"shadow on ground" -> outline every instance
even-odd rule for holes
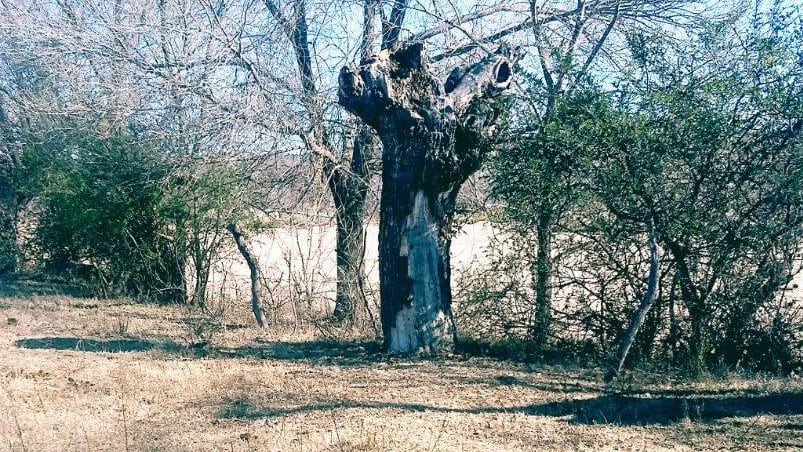
[[[370,409],[392,409],[416,412],[437,412],[474,414],[497,413],[521,413],[529,415],[558,417],[571,416],[571,423],[582,424],[648,425],[673,423],[686,419],[698,421],[708,421],[730,417],[747,417],[761,415],[803,415],[803,392],[793,392],[753,396],[735,395],[715,398],[705,397],[680,397],[656,396],[650,398],[619,395],[602,395],[597,397],[523,406],[501,407],[451,408],[425,404],[353,401],[349,400],[326,401],[293,407],[260,408],[242,400],[230,401],[216,415],[221,418],[251,419],[277,417],[295,414],[347,408]],[[783,429],[800,430],[800,424],[784,424]]]
[[[0,279],[0,297],[20,297],[43,296],[69,296],[75,298],[94,298],[97,296],[92,289],[85,284],[70,283],[59,279],[8,278],[7,276]]]
[[[268,342],[255,346],[248,346],[231,348],[223,347],[209,347],[209,355],[233,358],[251,358],[302,361],[317,364],[330,364],[342,366],[352,366],[387,361],[388,355],[382,353],[380,344],[373,341],[322,341],[292,342]]]
[[[199,343],[187,347],[171,341],[153,341],[137,338],[101,339],[70,337],[47,337],[16,340],[13,345],[22,348],[33,349],[71,350],[89,352],[143,352],[153,350],[185,356],[213,358],[247,358],[304,361],[313,364],[327,364],[343,366],[354,366],[388,360],[388,355],[382,354],[379,344],[370,341],[362,342],[313,341],[309,342],[270,342],[257,346],[233,347],[220,347]]]
[[[562,389],[563,394],[573,394],[561,401],[538,404],[514,406],[445,407],[432,404],[374,401],[340,400],[320,400],[304,405],[266,407],[255,405],[247,400],[224,400],[217,417],[247,419],[278,417],[300,413],[325,411],[347,408],[370,409],[392,409],[416,412],[436,412],[473,414],[494,413],[519,413],[538,416],[569,417],[571,422],[581,424],[649,425],[674,423],[683,420],[707,421],[731,417],[748,417],[762,415],[803,415],[803,392],[713,391],[668,390],[625,394],[599,394],[599,390],[574,384]],[[380,352],[380,345],[374,342],[346,342],[324,341],[302,342],[272,342],[250,347],[229,348],[207,347],[185,347],[170,341],[163,342],[129,338],[115,339],[95,339],[68,337],[47,337],[16,340],[14,344],[18,347],[30,349],[73,350],[88,352],[144,352],[156,350],[172,354],[235,358],[257,358],[300,361],[316,364],[351,365],[367,365],[394,359]],[[512,376],[501,375],[476,384],[496,384],[502,386],[523,386],[541,390],[540,386]],[[786,430],[799,431],[803,429],[800,423],[791,422],[781,426]],[[584,398],[583,393],[596,396]]]
[[[48,337],[42,338],[21,339],[14,342],[15,346],[23,348],[34,349],[71,350],[89,352],[108,352],[112,353],[129,352],[142,352],[156,349],[171,352],[179,352],[184,348],[179,345],[171,342],[153,342],[140,339],[113,339],[103,340],[83,338],[65,337]]]

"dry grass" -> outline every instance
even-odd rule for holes
[[[803,448],[803,384],[800,380],[735,378],[689,383],[668,381],[665,377],[641,374],[616,387],[604,387],[597,369],[517,364],[480,358],[413,360],[384,356],[369,342],[321,342],[313,330],[253,329],[245,309],[223,320],[231,326],[215,335],[206,349],[191,348],[183,309],[53,295],[0,297],[0,449],[27,451],[54,450],[482,450],[789,450]]]

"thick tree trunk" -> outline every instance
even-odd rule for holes
[[[339,166],[328,160],[323,167],[328,180],[328,185],[333,197],[337,222],[336,239],[337,282],[335,307],[333,315],[336,320],[342,322],[354,321],[359,303],[364,297],[364,262],[365,246],[364,227],[365,207],[370,175],[365,158],[371,153],[370,149],[375,143],[370,131],[363,125],[359,129],[351,144],[352,152],[349,167]]]
[[[389,352],[448,351],[453,348],[455,332],[451,309],[450,268],[449,261],[450,230],[456,196],[463,182],[479,167],[500,106],[493,98],[510,85],[512,64],[505,54],[492,55],[469,67],[455,69],[443,85],[430,70],[421,43],[416,43],[395,51],[385,50],[362,61],[359,68],[344,67],[340,75],[340,102],[376,130],[383,143],[383,188],[381,198],[379,247],[381,311],[385,347]]]
[[[380,209],[379,255],[380,273],[381,317],[386,349],[397,352],[450,350],[454,344],[454,328],[451,309],[450,270],[450,241],[448,232],[453,214],[454,202],[459,186],[445,191],[433,190],[422,177],[420,161],[430,152],[432,143],[408,143],[396,145],[405,146],[385,153],[383,172],[383,187]]]
[[[630,323],[620,344],[616,357],[607,370],[604,378],[607,383],[617,377],[623,368],[625,360],[640,328],[647,314],[657,299],[659,274],[658,270],[659,264],[659,260],[656,234],[653,226],[650,232],[649,242],[650,256],[650,266],[647,289],[638,308],[634,313]]]
[[[536,225],[536,238],[537,244],[535,268],[533,274],[535,293],[535,316],[531,332],[531,339],[538,348],[543,348],[548,340],[551,321],[552,296],[550,282],[552,271],[552,261],[551,250],[552,232],[550,227],[552,218],[549,214],[543,214]]]
[[[703,374],[706,368],[705,359],[705,352],[707,348],[705,337],[703,330],[703,314],[701,309],[696,307],[693,309],[689,309],[689,313],[691,328],[689,340],[689,352],[685,364],[687,371],[691,377],[697,377]]]
[[[675,273],[669,293],[668,307],[669,327],[669,334],[666,345],[671,356],[671,360],[669,360],[674,368],[678,366],[678,343],[680,336],[680,327],[677,319],[675,302],[676,300],[677,273]]]
[[[265,316],[265,311],[261,302],[261,281],[259,275],[258,265],[256,259],[244,239],[241,232],[236,224],[232,223],[227,226],[228,231],[231,233],[239,251],[246,262],[249,269],[251,286],[251,304],[257,325],[262,329],[266,323]]]

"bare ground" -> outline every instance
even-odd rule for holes
[[[733,377],[693,382],[676,381],[664,376],[638,372],[616,386],[605,386],[597,369],[568,366],[507,363],[484,358],[458,356],[448,359],[408,359],[383,355],[374,342],[324,342],[311,327],[254,329],[246,311],[234,309],[222,320],[229,325],[201,348],[197,323],[178,307],[161,307],[62,295],[40,295],[47,290],[0,291],[0,450],[27,451],[54,450],[477,450],[803,450],[803,381],[797,379]]]

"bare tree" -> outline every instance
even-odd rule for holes
[[[310,22],[315,17],[306,1],[299,0],[283,5],[270,0],[265,0],[264,4],[281,35],[290,46],[298,76],[295,84],[285,84],[282,88],[296,95],[305,113],[301,127],[290,129],[322,163],[323,175],[333,199],[337,224],[337,294],[334,314],[336,319],[345,320],[353,318],[358,301],[362,295],[363,278],[364,230],[365,201],[371,173],[367,164],[373,153],[374,142],[369,131],[362,126],[355,126],[356,131],[345,133],[341,125],[332,125],[325,95],[320,86],[321,76],[321,58],[311,46],[313,27],[318,26],[316,37],[320,36],[322,24]],[[362,33],[357,52],[362,58],[367,58],[374,52],[377,41],[381,43],[379,47],[389,52],[398,48],[405,18],[410,8],[407,1],[393,1],[388,10],[375,0],[362,1]],[[276,81],[276,68],[259,62],[263,56],[253,48],[244,52],[246,40],[231,38],[238,43],[232,46],[232,57],[248,70],[255,81],[264,80]],[[504,10],[496,5],[474,13],[462,15],[448,22],[448,26],[423,31],[418,39],[430,39],[449,30]],[[214,27],[218,27],[222,35],[235,37],[236,33],[226,32],[213,3],[206,4]],[[376,22],[381,22],[381,31],[374,32]],[[313,8],[327,8],[316,4]]]
[[[606,370],[604,378],[607,383],[618,376],[622,369],[630,349],[643,322],[647,314],[650,310],[657,299],[658,295],[658,285],[660,277],[659,270],[659,255],[657,243],[658,239],[655,227],[654,222],[651,218],[648,222],[650,228],[649,233],[648,244],[650,252],[650,268],[647,280],[647,288],[643,296],[640,304],[634,313],[622,339],[615,357]]]
[[[423,47],[413,36],[412,43],[399,45],[398,33],[386,30],[385,35],[391,37],[379,55],[363,59],[358,67],[344,68],[340,76],[340,102],[377,131],[383,143],[383,187],[380,210],[380,284],[385,345],[390,351],[407,352],[422,349],[449,349],[454,339],[451,315],[451,297],[449,259],[450,227],[456,197],[462,182],[481,165],[487,135],[493,131],[500,104],[491,100],[512,81],[512,63],[510,54],[485,57],[478,63],[454,69],[443,85],[431,71],[429,61],[423,54]],[[631,19],[656,18],[678,6],[679,2],[661,2],[579,1],[574,8],[540,4],[534,0],[529,3],[529,18],[485,35],[466,32],[458,25],[450,24],[464,32],[469,41],[433,57],[438,61],[476,50],[486,52],[488,44],[527,29],[533,29],[534,43],[546,90],[544,115],[548,115],[558,98],[587,73],[622,16]],[[551,219],[547,218],[538,240],[539,262],[534,266],[540,323],[537,329],[545,334],[548,329],[551,299],[548,281],[551,270],[551,254],[549,230]],[[427,31],[417,35],[418,39],[427,39],[437,35],[437,31]],[[498,11],[493,7],[474,15],[480,18]],[[396,1],[393,8],[407,8],[407,2]],[[404,19],[403,11],[395,16]]]
[[[251,304],[257,325],[261,328],[265,326],[265,311],[261,301],[262,286],[260,277],[258,261],[245,240],[242,233],[239,228],[235,223],[231,223],[226,227],[232,235],[239,251],[248,265],[251,283]]]
[[[265,0],[264,4],[293,50],[300,81],[298,95],[306,114],[305,123],[307,127],[294,130],[307,147],[322,163],[323,177],[333,200],[336,220],[336,247],[337,279],[334,318],[339,321],[352,321],[363,296],[364,278],[364,222],[366,201],[371,175],[368,165],[376,142],[369,131],[359,125],[327,127],[330,122],[326,116],[326,101],[319,89],[313,63],[314,54],[310,44],[309,18],[305,0],[299,0],[292,3],[291,7],[283,9],[273,0]],[[369,53],[373,42],[373,22],[378,3],[373,1],[366,1],[364,7],[363,37],[360,45],[362,54]],[[237,58],[256,73],[260,69],[248,61],[246,56],[238,53]]]

